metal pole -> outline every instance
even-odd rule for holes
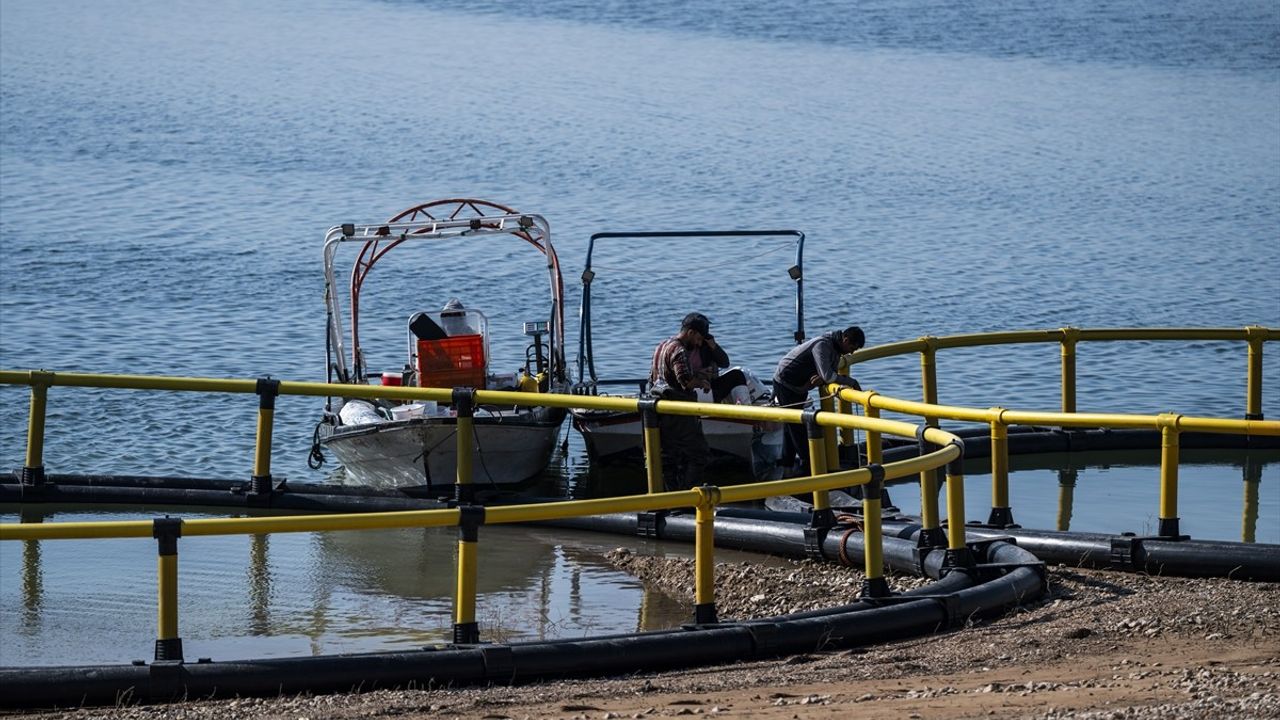
[[[921,516],[922,526],[926,529],[938,528],[941,524],[939,520],[937,470],[931,469],[920,472],[921,500]],[[927,336],[920,339],[927,344],[921,355],[923,402],[936,405],[938,397],[937,392],[936,365],[935,361],[937,342],[937,337]],[[937,417],[925,417],[926,427],[940,427]],[[922,440],[921,451],[923,455],[925,445]]]
[[[810,475],[815,476],[827,474],[827,450],[822,428],[816,421],[817,411],[809,410],[803,413],[803,421],[806,428],[810,461]],[[829,494],[828,490],[815,490],[813,494],[812,523],[814,527],[831,527],[834,523],[834,515],[830,507]]]
[[[177,541],[182,533],[182,519],[166,517],[153,520],[153,536],[158,542],[157,577],[157,637],[154,650],[154,661],[183,661],[182,643],[178,628],[178,575]]]
[[[1061,410],[1065,413],[1076,413],[1076,347],[1080,332],[1078,328],[1067,327],[1060,330],[1062,334],[1061,343]]]
[[[715,603],[714,556],[714,524],[715,510],[720,498],[720,492],[717,487],[705,485],[697,488],[699,496],[696,508],[695,531],[695,623],[700,624],[710,624],[718,622]]]
[[[637,401],[642,417],[645,454],[645,464],[649,494],[661,493],[664,489],[664,482],[661,455],[661,442],[657,401],[652,399]]]
[[[1161,431],[1162,438],[1160,482],[1159,521],[1158,535],[1162,537],[1177,538],[1179,534],[1178,502],[1179,428],[1180,415],[1163,414],[1156,417]]]
[[[21,472],[21,485],[25,487],[36,487],[43,486],[45,479],[45,469],[43,463],[43,447],[45,430],[48,388],[54,380],[54,373],[45,371],[32,371],[30,375],[31,391],[28,423],[27,444],[25,462]]]
[[[1245,420],[1263,420],[1262,401],[1262,386],[1263,328],[1259,326],[1250,326],[1245,329],[1248,346],[1247,371],[1247,391]]]
[[[474,389],[460,387],[453,390],[453,402],[456,413],[456,473],[455,500],[459,505],[472,503],[474,499],[473,472],[474,428]]]
[[[993,418],[990,424],[991,469],[992,473],[992,508],[987,524],[996,527],[1008,528],[1014,525],[1009,497],[1008,482],[1008,429],[1002,420],[1003,408],[992,408]]]
[[[478,527],[484,522],[485,510],[482,506],[467,505],[459,507],[459,538],[457,554],[457,580],[454,607],[454,625],[453,630],[454,644],[479,644],[479,632],[475,614],[478,565]]]
[[[255,392],[259,397],[259,409],[257,418],[253,475],[251,479],[250,492],[255,494],[272,492],[272,478],[270,470],[275,402],[279,392],[280,381],[269,378],[258,379]]]
[[[862,587],[861,597],[885,597],[892,594],[884,575],[882,521],[881,493],[883,486],[884,469],[878,464],[868,464],[873,479],[863,487],[863,520],[865,577]]]

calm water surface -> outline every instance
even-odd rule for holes
[[[932,334],[1052,327],[1280,325],[1280,11],[1273,2],[1137,2],[1109,8],[1081,2],[831,3],[574,3],[407,2],[141,3],[128,13],[90,1],[15,2],[0,7],[0,368],[322,380],[324,339],[320,238],[338,222],[378,221],[427,198],[481,196],[549,217],[573,295],[590,232],[711,227],[797,228],[806,232],[806,322],[811,333],[857,321],[874,344]],[[433,568],[451,562],[448,537],[406,533],[364,538],[341,534],[183,541],[183,631],[206,655],[244,657],[406,646],[439,638],[447,626],[447,592],[424,589]],[[607,375],[639,375],[653,346],[690,308],[705,311],[735,360],[766,374],[788,343],[789,255],[765,241],[688,247],[632,246],[598,258],[593,300],[598,370]],[[0,662],[60,662],[145,655],[152,621],[151,543],[0,545]],[[44,458],[50,471],[246,477],[251,471],[256,403],[250,398],[53,389]],[[385,277],[366,337],[376,363],[399,367],[405,309],[435,309],[453,295],[490,315],[496,361],[514,367],[523,353],[518,324],[546,315],[537,259],[513,246],[478,259],[461,247]],[[643,591],[601,563],[588,538],[569,544],[558,537],[529,540],[539,559],[488,559],[504,586],[485,593],[494,626],[522,636],[558,636],[634,629]],[[1081,345],[1078,375],[1080,410],[1242,415],[1245,348],[1231,343]],[[1057,407],[1057,347],[1049,345],[945,352],[938,358],[942,402],[1041,409]],[[1131,462],[1079,469],[1071,513],[1073,529],[1140,530],[1154,512],[1155,470]],[[1239,458],[1184,470],[1183,521],[1200,537],[1240,538],[1247,517]],[[304,463],[319,408],[309,399],[280,399],[272,473],[299,483],[327,478]],[[1019,521],[1053,526],[1062,494],[1056,469],[1017,471],[1012,492]],[[0,387],[0,461],[22,465],[27,392]],[[862,384],[892,395],[919,395],[917,362],[881,360],[860,369]],[[1280,543],[1280,464],[1262,465],[1256,540]],[[632,482],[586,475],[580,444],[572,433],[553,478],[571,491]],[[1280,418],[1280,362],[1264,366],[1264,415]],[[973,476],[968,512],[985,516],[985,479]],[[82,579],[94,582],[102,604],[87,612]],[[77,649],[78,638],[101,636],[102,647]],[[245,629],[215,641],[228,623]]]

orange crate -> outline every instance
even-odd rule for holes
[[[440,387],[444,388],[461,387],[484,388],[486,371],[483,336],[477,334],[448,337],[436,340],[417,339],[417,359],[418,385],[424,387]]]

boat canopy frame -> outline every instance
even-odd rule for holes
[[[384,223],[364,224],[345,223],[328,229],[324,242],[325,299],[327,311],[327,382],[362,383],[367,382],[366,367],[359,337],[359,307],[360,291],[374,265],[392,250],[407,242],[418,243],[466,238],[491,239],[502,236],[513,236],[531,244],[545,256],[552,302],[548,331],[549,373],[556,379],[565,381],[564,332],[564,290],[559,261],[552,243],[549,223],[543,216],[515,211],[488,201],[467,199],[449,199],[435,201],[410,208]],[[345,243],[362,243],[361,249],[353,265],[349,282],[350,314],[350,364],[341,297],[335,266],[338,248]],[[441,207],[454,209],[443,218],[434,217],[430,210]],[[465,210],[476,215],[457,217]],[[487,209],[501,214],[484,215]]]
[[[792,229],[770,230],[740,230],[637,231],[593,233],[589,238],[584,269],[581,276],[582,288],[579,316],[579,333],[576,392],[594,394],[599,384],[634,384],[646,382],[640,378],[616,379],[600,379],[595,369],[591,317],[591,287],[596,275],[592,264],[596,243],[601,240],[673,238],[789,237],[795,238],[795,261],[786,271],[795,284],[795,320],[794,339],[797,344],[804,342],[803,252],[805,233]]]

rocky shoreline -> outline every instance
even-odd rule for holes
[[[1280,718],[1280,585],[1227,580],[1154,577],[1060,566],[1048,568],[1048,596],[991,621],[936,635],[847,650],[821,651],[774,660],[600,679],[571,679],[536,685],[377,691],[357,694],[186,702],[162,706],[136,706],[29,713],[28,717],[65,720],[108,718],[159,720],[234,717],[255,720],[338,718],[565,718],[602,720],[678,716],[793,718],[826,717],[978,718],[983,717],[1125,719]],[[717,606],[722,617],[762,617],[830,606],[842,592],[854,599],[863,579],[855,568],[805,561],[783,564],[723,563],[716,566]],[[692,604],[693,564],[689,559],[648,557],[620,548],[607,554],[614,564],[677,599]],[[924,584],[917,577],[891,577],[895,591]]]

